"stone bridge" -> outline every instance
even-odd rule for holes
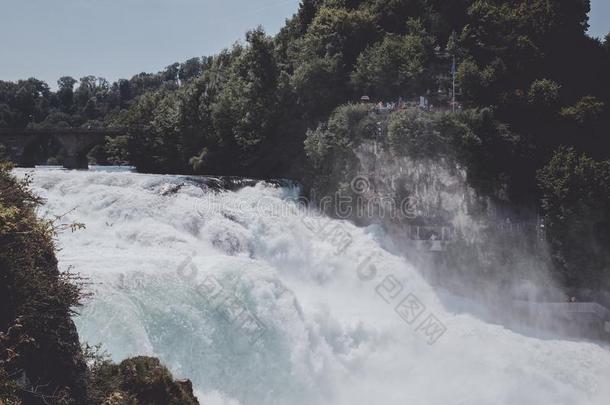
[[[87,154],[93,147],[104,143],[106,137],[113,137],[125,135],[126,131],[122,128],[104,129],[63,128],[51,129],[12,129],[0,128],[0,145],[4,145],[4,155],[18,167],[32,167],[36,165],[37,155],[41,150],[46,151],[49,144],[53,142],[58,145],[63,153],[63,167],[70,169],[88,169]]]

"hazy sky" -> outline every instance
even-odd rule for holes
[[[58,76],[69,75],[79,78],[88,74],[105,77],[110,80],[131,76],[142,71],[155,72],[176,61],[183,61],[189,57],[213,54],[242,38],[246,30],[261,25],[270,33],[276,33],[287,18],[296,11],[300,0],[0,0],[0,80],[14,80],[33,76],[46,81],[54,87]],[[602,37],[610,31],[610,0],[592,0],[591,35]]]

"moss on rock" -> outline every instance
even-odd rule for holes
[[[96,393],[100,403],[107,405],[124,405],[139,404],[162,405],[195,405],[199,403],[194,395],[192,384],[189,380],[175,380],[169,370],[161,364],[157,358],[140,356],[128,359],[117,365],[109,362],[105,362],[93,368],[94,385],[97,389]]]

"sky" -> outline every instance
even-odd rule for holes
[[[591,0],[591,12],[589,16],[589,25],[590,23],[589,35],[594,37],[603,38],[610,32],[610,0]]]
[[[128,78],[139,72],[156,72],[175,62],[181,62],[191,57],[213,54],[243,38],[246,30],[262,25],[269,34],[275,34],[289,17],[297,11],[300,0],[0,0],[0,80],[15,80],[34,76],[45,81],[55,89],[57,78],[68,75],[78,78],[87,75],[102,76],[112,81],[122,78]],[[592,0],[589,35],[603,38],[610,30],[610,0]]]

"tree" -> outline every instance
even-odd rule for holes
[[[610,242],[610,160],[597,162],[582,154],[578,154],[574,149],[562,147],[556,151],[549,163],[539,172],[537,177],[542,194],[542,207],[544,211],[547,235],[553,251],[554,260],[564,281],[569,285],[575,287],[594,287],[599,288],[610,287],[609,277],[610,257],[607,247]]]
[[[321,57],[331,57],[335,55],[341,55],[342,61],[346,66],[352,66],[360,52],[370,43],[379,38],[373,15],[365,11],[357,10],[351,11],[341,8],[322,7],[309,27],[302,43],[303,56],[317,55]]]
[[[170,105],[173,98],[168,99],[166,93],[160,91],[152,93],[147,93],[142,96],[119,121],[128,129],[128,153],[121,151],[110,156],[110,159],[120,159],[120,155],[128,155],[136,166],[142,170],[150,172],[169,171],[177,171],[175,167],[183,164],[176,157],[177,142],[175,132],[177,115],[174,110],[175,106]]]
[[[127,101],[131,100],[133,97],[130,81],[123,79],[122,79],[118,81],[118,86],[117,84],[121,106],[125,106]]]
[[[26,80],[20,80],[14,88],[11,96],[10,104],[13,111],[13,125],[20,127],[25,127],[34,123],[44,118],[48,112],[48,102],[50,91],[47,85],[43,82],[34,78],[30,78]]]
[[[73,90],[74,86],[77,82],[77,80],[70,76],[64,76],[59,79],[58,79],[57,83],[60,90]]]
[[[415,17],[430,18],[434,12],[425,0],[374,0],[368,2],[368,8],[375,16],[375,18],[381,28],[390,33],[403,34],[408,31],[407,24],[408,17]]]
[[[248,45],[244,51],[232,64],[228,75],[228,79],[213,108],[214,125],[227,145],[234,143],[243,150],[248,149],[260,144],[273,129],[276,100],[275,95],[278,74],[273,51],[273,43],[260,26],[257,30],[247,32],[246,38]]]
[[[352,83],[361,93],[383,99],[391,99],[401,96],[413,96],[424,93],[433,86],[432,70],[430,64],[433,54],[433,45],[434,39],[428,35],[420,22],[412,20],[409,24],[410,28],[409,34],[400,37],[394,34],[389,34],[384,37],[383,41],[368,48],[360,54],[354,71],[352,75]]]
[[[350,176],[358,163],[355,153],[356,149],[363,141],[373,139],[377,133],[377,122],[378,118],[371,110],[370,106],[365,104],[348,104],[337,107],[332,113],[327,122],[321,123],[315,130],[308,130],[304,143],[304,149],[307,157],[316,170],[317,175],[314,184],[323,190],[317,190],[324,192],[325,186],[331,186],[335,182]]]
[[[413,110],[406,110],[392,115],[388,125],[388,141],[393,150],[400,155],[405,155],[417,158],[427,157],[431,157],[437,154],[440,150],[441,143],[440,134],[437,132],[433,121],[429,115]]]
[[[64,76],[59,79],[57,83],[59,88],[58,91],[58,98],[61,111],[67,113],[71,112],[73,108],[74,98],[74,91],[73,93],[74,86],[77,82],[75,79],[69,76]]]
[[[541,79],[533,82],[528,92],[528,101],[531,105],[538,106],[545,109],[555,107],[559,101],[560,92],[561,86],[553,81],[546,79]]]
[[[0,105],[0,128],[3,127],[9,127],[13,126],[14,118],[13,112],[8,104],[3,103],[1,104]]]
[[[592,123],[600,117],[604,110],[605,104],[594,96],[585,96],[578,101],[575,105],[563,108],[561,111],[561,115],[580,124]]]
[[[175,82],[178,80],[180,68],[180,63],[175,63],[166,67],[162,74],[164,82],[165,81]]]
[[[474,59],[466,59],[459,64],[456,75],[457,79],[457,83],[462,92],[463,97],[462,101],[466,104],[476,104],[493,101],[494,97],[494,92],[490,90],[494,76],[494,72],[492,68],[481,68]]]
[[[314,57],[304,63],[299,65],[291,77],[291,84],[296,95],[296,101],[302,113],[308,121],[314,122],[326,116],[335,107],[346,101],[348,97],[346,86],[336,77],[340,76],[340,62],[337,57],[329,58]]]
[[[181,82],[187,82],[187,81],[197,77],[202,73],[202,66],[201,59],[196,57],[197,58],[192,58],[181,64],[179,68],[178,76]]]
[[[75,92],[75,100],[79,108],[83,109],[91,98],[95,96],[96,90],[96,77],[91,75],[80,78],[79,85]]]

